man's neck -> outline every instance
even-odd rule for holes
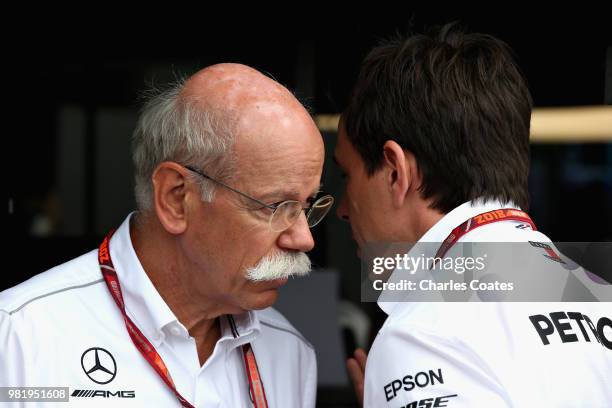
[[[399,234],[401,234],[399,241],[416,242],[422,238],[437,222],[445,216],[445,214],[437,210],[430,207],[432,200],[423,200],[419,198],[414,200],[405,207],[409,210],[403,212],[402,216],[406,217],[404,222],[398,222],[396,225],[400,226]],[[407,236],[408,233],[412,236]]]
[[[193,299],[187,288],[190,283],[184,281],[184,277],[181,272],[185,267],[177,253],[176,243],[168,236],[160,225],[149,217],[141,217],[130,224],[130,235],[135,252],[145,272],[162,298],[177,318],[185,327],[198,344],[215,344],[220,336],[218,318],[221,314],[214,302],[208,302],[204,299]]]

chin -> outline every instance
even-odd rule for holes
[[[245,305],[247,310],[259,310],[267,308],[273,305],[276,301],[278,297],[278,289],[270,289],[262,292],[259,292],[250,296]]]

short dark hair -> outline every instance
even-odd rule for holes
[[[349,139],[360,155],[370,176],[382,167],[383,159],[383,144],[390,139],[415,155],[423,180],[420,190],[423,198],[433,198],[432,207],[446,214],[464,202],[480,198],[514,202],[523,209],[528,210],[529,134],[532,100],[524,78],[514,60],[511,49],[502,41],[490,35],[474,33],[466,34],[455,22],[436,29],[430,35],[420,34],[383,41],[369,53],[363,62],[352,96],[341,118]]]

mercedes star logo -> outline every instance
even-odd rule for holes
[[[81,365],[86,375],[93,381],[98,384],[106,384],[110,382],[115,378],[117,369],[116,363],[112,355],[105,349],[98,347],[91,347],[82,354],[81,361]]]

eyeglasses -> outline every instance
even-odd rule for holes
[[[331,195],[326,195],[317,199],[311,204],[305,207],[302,202],[294,200],[288,200],[273,204],[267,204],[225,184],[209,176],[203,172],[191,166],[184,165],[185,168],[228,189],[233,192],[238,194],[245,198],[257,203],[261,206],[272,210],[269,220],[269,226],[272,231],[277,232],[281,232],[291,227],[298,219],[302,211],[305,211],[306,218],[309,226],[311,228],[318,224],[327,214],[332,206],[334,199]]]

